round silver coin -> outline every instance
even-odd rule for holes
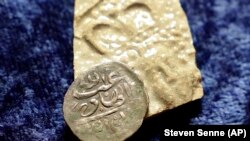
[[[64,117],[67,123],[75,135],[80,139],[86,141],[111,141],[124,140],[136,132],[141,125],[147,111],[148,105],[148,100],[144,90],[143,84],[133,72],[124,65],[116,62],[112,62],[110,63],[98,65],[78,76],[68,90],[65,96],[63,106]]]

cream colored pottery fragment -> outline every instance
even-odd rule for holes
[[[201,98],[203,95],[203,91],[201,83],[201,75],[196,66],[195,59],[195,50],[193,44],[191,35],[186,17],[181,7],[179,0],[75,0],[74,31],[74,66],[75,78],[82,72],[98,64],[110,62],[119,62],[124,64],[137,75],[144,84],[145,89],[149,99],[149,104],[147,117],[157,114],[165,110],[171,109],[188,102]]]

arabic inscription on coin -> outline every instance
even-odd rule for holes
[[[64,100],[63,108],[65,120],[75,135],[80,139],[85,141],[92,140],[90,141],[109,140],[109,141],[116,140],[123,140],[132,135],[141,126],[143,119],[147,112],[148,102],[144,89],[143,84],[132,71],[128,69],[125,65],[114,62],[98,65],[80,75],[72,84],[66,94]]]

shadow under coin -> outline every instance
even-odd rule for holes
[[[64,141],[80,141],[74,134],[69,127],[70,126],[66,126],[64,131],[64,135],[63,139],[64,137]]]
[[[201,109],[201,100],[196,100],[173,109],[168,111],[163,112],[155,116],[149,118],[145,120],[140,128],[134,135],[127,139],[127,141],[139,141],[137,140],[150,141],[159,140],[159,139],[162,133],[163,135],[164,129],[171,127],[177,127],[186,126],[190,124],[190,119],[198,115]]]

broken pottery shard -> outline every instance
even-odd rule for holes
[[[76,0],[75,5],[74,30],[74,64],[75,78],[82,72],[87,70],[97,64],[115,61],[123,63],[142,80],[149,98],[148,117],[191,101],[201,98],[203,94],[203,90],[201,84],[201,76],[199,71],[196,66],[195,59],[195,50],[192,43],[192,39],[186,17],[180,5],[179,0],[91,0]]]

